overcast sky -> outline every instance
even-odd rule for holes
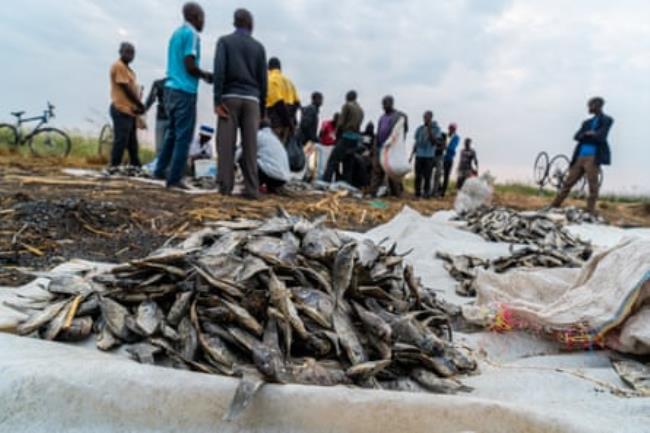
[[[535,155],[541,150],[570,153],[573,147],[572,135],[586,115],[585,102],[592,95],[603,95],[608,101],[606,109],[617,121],[611,135],[614,165],[606,171],[607,188],[625,192],[650,191],[650,135],[645,131],[650,123],[650,2],[646,0],[406,0],[353,0],[341,1],[307,0],[224,0],[203,2],[208,17],[202,39],[202,68],[211,69],[216,37],[232,30],[232,10],[242,5],[252,10],[256,20],[255,36],[266,46],[268,55],[281,57],[286,74],[295,81],[304,102],[315,89],[325,93],[324,118],[339,108],[348,89],[357,89],[368,120],[377,121],[382,95],[394,94],[398,108],[408,113],[413,124],[419,123],[424,110],[433,109],[439,123],[458,122],[461,135],[474,137],[482,169],[489,169],[501,180],[530,178]],[[4,5],[0,21],[0,51],[5,59],[0,70],[0,119],[6,119],[10,110],[40,111],[48,99],[56,104],[59,126],[95,131],[88,118],[98,123],[108,116],[108,69],[117,56],[117,47],[123,39],[136,43],[137,55],[133,67],[147,90],[152,80],[164,75],[167,43],[172,32],[181,22],[181,0],[23,0]],[[213,123],[209,86],[201,85],[199,120],[204,123]]]

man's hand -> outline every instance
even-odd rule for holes
[[[202,74],[202,78],[205,82],[209,84],[213,84],[214,79],[214,75],[211,73],[207,72],[203,72]]]
[[[597,134],[593,131],[587,131],[582,135],[587,136],[594,136]]]
[[[215,113],[219,118],[228,119],[230,118],[230,114],[228,109],[223,103],[218,105],[217,105],[214,110]]]
[[[138,104],[134,110],[134,114],[139,115],[145,114],[146,110],[143,104],[140,103],[139,106]]]

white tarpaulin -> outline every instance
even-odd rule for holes
[[[516,270],[503,275],[480,270],[475,285],[478,296],[476,306],[468,308],[499,315],[508,328],[543,332],[578,350],[593,345],[603,345],[621,352],[636,354],[650,354],[650,306],[644,306],[650,298],[650,240],[633,238],[592,258],[581,271],[574,272],[541,270],[536,271]]]
[[[565,354],[555,343],[522,333],[499,334],[481,332],[472,334],[455,333],[456,341],[474,349],[480,361],[481,374],[462,381],[476,390],[469,395],[447,396],[354,390],[341,387],[265,386],[239,421],[230,424],[221,421],[235,390],[236,381],[227,378],[141,365],[122,357],[100,353],[93,349],[0,334],[0,432],[54,432],[58,431],[109,432],[139,431],[154,432],[438,432],[641,432],[650,427],[650,398],[620,398],[609,391],[626,387],[611,367],[606,351]],[[435,289],[446,299],[459,303],[471,301],[454,295],[454,282],[434,255],[438,251],[456,254],[465,253],[493,258],[508,253],[508,245],[489,243],[448,221],[449,212],[426,218],[407,208],[391,222],[368,233],[368,237],[378,241],[388,236],[397,242],[399,252],[415,249],[406,259],[415,266],[425,285]],[[26,293],[0,288],[0,300]],[[0,319],[9,311],[0,307]]]

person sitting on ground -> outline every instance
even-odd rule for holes
[[[155,130],[155,155],[158,156],[162,148],[167,130],[169,121],[164,104],[164,89],[166,81],[166,78],[155,80],[145,103],[145,110],[148,111],[152,107],[154,103],[157,103]]]
[[[332,118],[332,119],[324,121],[321,126],[321,129],[319,135],[319,141],[321,145],[326,146],[332,146],[336,144],[337,136],[337,127],[336,127],[339,117],[339,113],[335,113]]]
[[[356,91],[352,90],[347,93],[346,97],[346,101],[342,108],[337,124],[337,141],[334,148],[331,152],[323,178],[324,182],[332,182],[335,173],[338,173],[340,164],[343,163],[343,174],[337,176],[337,180],[343,180],[348,183],[351,183],[350,162],[350,157],[355,151],[361,138],[360,129],[365,114],[357,101],[358,96]]]
[[[455,123],[451,123],[448,128],[448,143],[444,158],[443,169],[444,173],[443,186],[442,184],[441,196],[445,197],[449,185],[449,181],[453,167],[453,164],[459,143],[460,143],[460,138],[457,132],[457,126]]]
[[[411,161],[415,155],[415,196],[419,198],[421,197],[428,198],[432,196],[432,184],[431,186],[432,175],[435,163],[436,149],[437,144],[440,139],[440,129],[437,124],[433,119],[433,111],[426,111],[423,116],[423,125],[418,127],[415,133],[415,143],[411,157]]]
[[[290,136],[295,130],[295,116],[300,103],[295,87],[291,81],[282,72],[282,68],[280,60],[273,56],[268,63],[268,90],[266,102],[266,107],[272,128],[281,141],[286,144]]]
[[[203,30],[205,22],[205,15],[201,6],[193,2],[189,2],[184,5],[182,10],[184,22],[173,34],[169,41],[167,59],[167,79],[165,83],[165,109],[169,117],[169,123],[166,138],[159,154],[154,172],[154,177],[160,179],[166,179],[167,187],[185,190],[190,188],[181,181],[187,164],[190,145],[192,141],[196,123],[198,86],[200,78],[208,83],[212,83],[214,74],[200,69],[201,50],[199,33]]]
[[[380,160],[382,149],[385,143],[390,137],[393,130],[400,118],[404,118],[405,122],[405,129],[404,133],[406,137],[408,130],[408,119],[405,113],[399,111],[394,108],[394,98],[391,96],[385,96],[382,101],[384,113],[380,118],[378,122],[375,144],[373,147],[373,166],[371,178],[370,194],[376,196],[380,188],[387,179],[389,188],[390,195],[397,197],[401,197],[403,190],[403,186],[401,180],[397,180],[387,177],[382,167]]]
[[[318,143],[319,110],[323,103],[323,95],[319,92],[314,92],[312,95],[312,101],[309,106],[302,108],[302,111],[299,130],[299,142],[303,147],[309,142]]]
[[[241,134],[243,153],[242,171],[244,179],[244,196],[250,199],[256,199],[259,195],[259,181],[257,169],[257,135],[260,119],[265,118],[267,87],[266,54],[263,45],[252,37],[253,27],[253,17],[248,10],[238,9],[234,15],[235,32],[219,39],[215,56],[214,105],[215,113],[218,117],[217,140],[218,165],[217,174],[221,194],[231,195],[234,188],[235,154],[238,129]]]
[[[464,148],[460,154],[460,160],[458,170],[457,188],[459,192],[468,178],[478,175],[479,165],[476,153],[472,146],[472,138],[466,138],[464,142]]]
[[[269,193],[277,193],[290,179],[291,173],[286,149],[272,130],[268,121],[265,120],[260,123],[260,127],[257,136],[258,149],[257,156],[257,166],[261,189]]]
[[[562,188],[550,207],[560,207],[576,183],[585,176],[588,182],[589,192],[587,200],[587,209],[590,213],[595,214],[599,191],[599,178],[601,166],[611,164],[611,153],[608,141],[608,134],[614,122],[613,118],[603,113],[605,102],[602,97],[594,97],[588,103],[588,112],[594,116],[583,122],[581,128],[575,135],[574,139],[578,142],[575,149],[567,178]]]
[[[110,68],[111,100],[110,113],[113,121],[114,139],[111,157],[110,168],[113,169],[121,165],[123,159],[124,151],[128,150],[130,165],[140,167],[139,150],[137,136],[137,116],[145,113],[145,108],[139,97],[140,90],[136,80],[136,74],[129,66],[135,57],[135,47],[130,42],[123,42],[120,46],[119,53],[120,57]]]
[[[215,130],[214,128],[206,125],[202,125],[199,130],[198,136],[193,141],[190,147],[189,156],[189,163],[191,168],[191,172],[195,175],[194,165],[195,161],[205,159],[213,159],[213,151],[212,140]]]

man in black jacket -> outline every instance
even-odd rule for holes
[[[572,188],[584,175],[588,179],[589,193],[587,201],[587,210],[594,215],[599,191],[599,175],[601,166],[611,164],[611,154],[608,139],[609,132],[614,122],[613,118],[604,114],[603,109],[605,102],[603,98],[595,97],[588,102],[589,113],[594,116],[584,122],[574,138],[578,143],[574,151],[570,169],[566,181],[550,207],[560,207],[569,194]]]
[[[299,130],[300,138],[300,144],[304,146],[309,141],[316,143],[318,142],[319,111],[323,103],[323,95],[319,92],[313,92],[311,98],[311,103],[309,106],[302,108],[302,111]]]
[[[253,18],[250,12],[244,9],[238,9],[234,16],[235,32],[218,40],[215,58],[214,97],[214,109],[218,119],[217,143],[218,163],[218,180],[221,194],[232,195],[234,184],[234,176],[237,129],[241,129],[242,149],[242,166],[245,188],[244,195],[249,198],[257,198],[259,194],[259,182],[257,168],[257,134],[260,118],[264,117],[267,91],[267,79],[266,56],[264,47],[252,37],[253,25]]]

